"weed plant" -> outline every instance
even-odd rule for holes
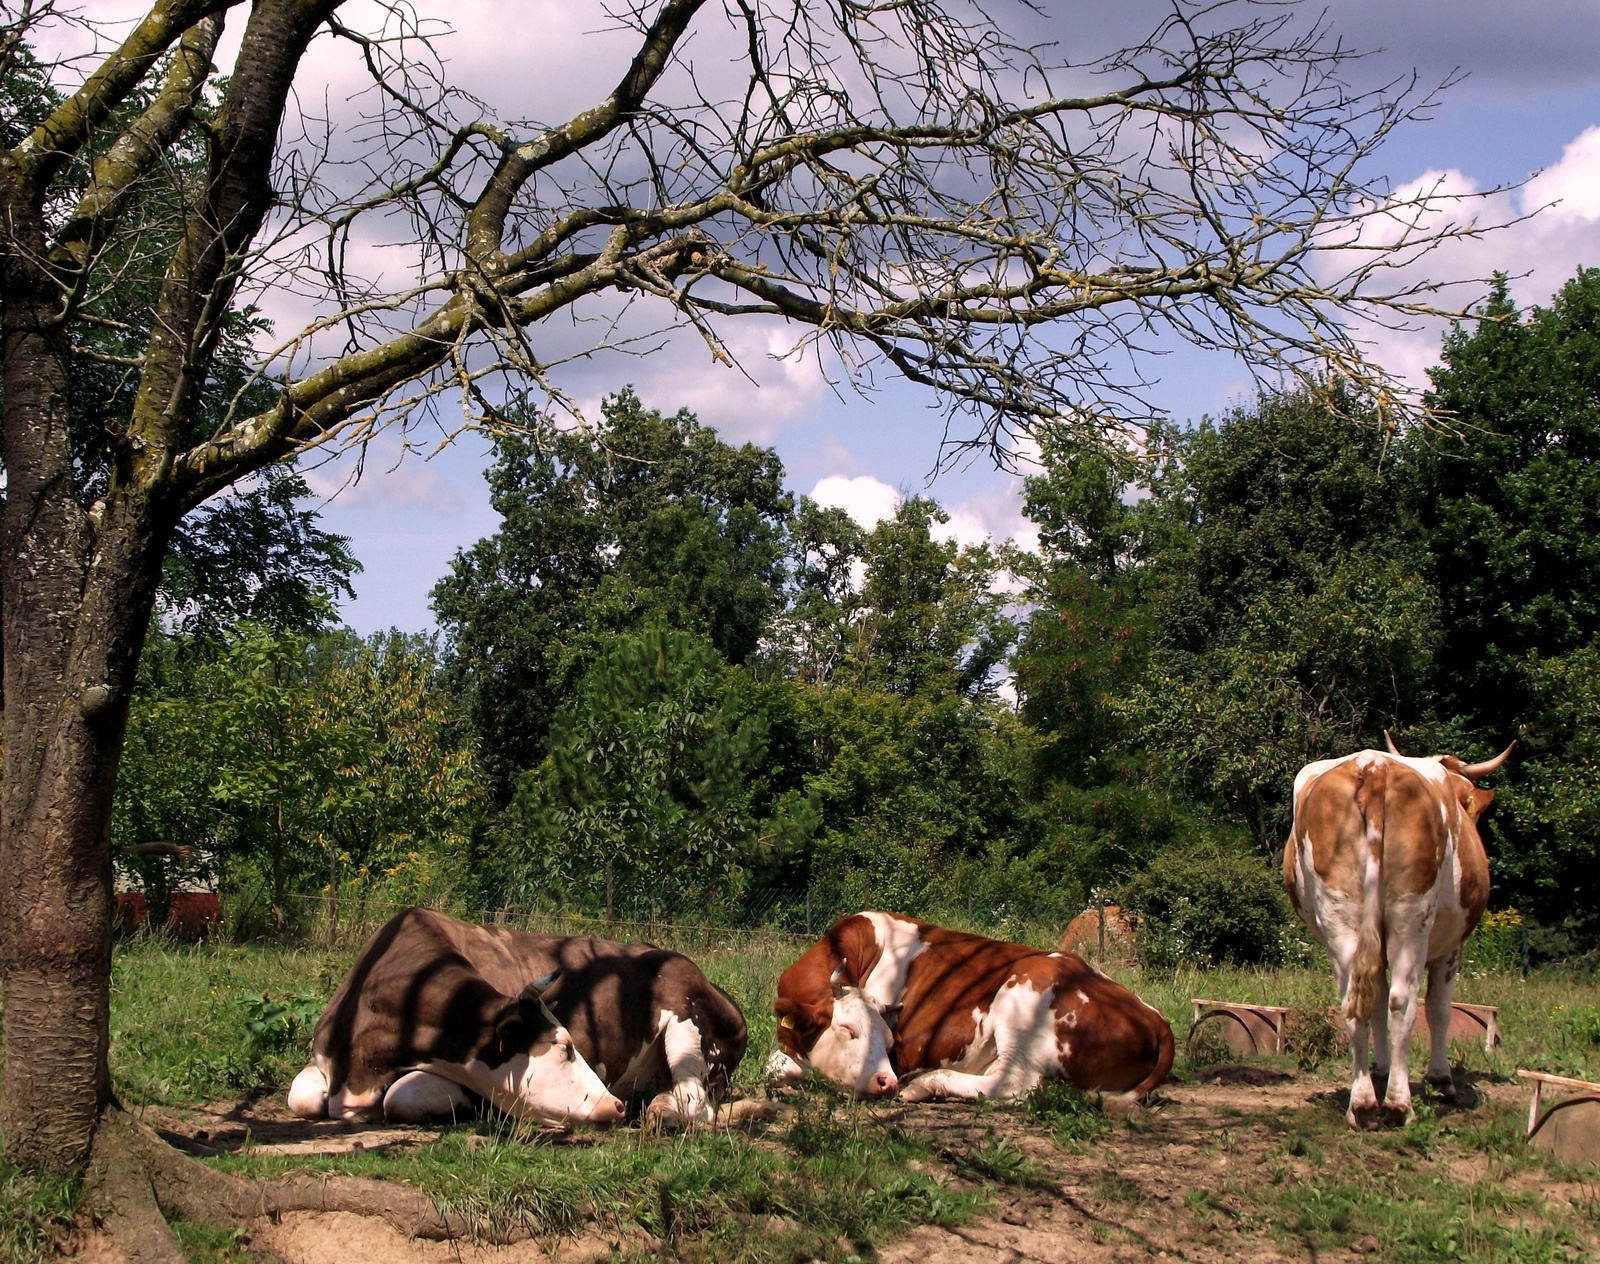
[[[1067,1147],[1078,1145],[1110,1131],[1111,1125],[1103,1110],[1103,1101],[1100,1095],[1087,1093],[1065,1080],[1047,1079],[1040,1082],[1024,1099],[1023,1108],[1026,1113],[1038,1119],[1051,1129],[1057,1144]]]

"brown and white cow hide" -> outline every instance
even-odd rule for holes
[[[1353,1127],[1368,1121],[1378,1104],[1367,1053],[1370,1035],[1378,1075],[1389,1077],[1382,1110],[1394,1120],[1414,1117],[1406,1064],[1423,974],[1428,976],[1426,1007],[1430,1036],[1429,1082],[1453,1098],[1454,1088],[1446,1050],[1453,988],[1463,942],[1483,914],[1489,898],[1489,870],[1476,822],[1495,792],[1475,786],[1474,779],[1499,770],[1515,745],[1486,763],[1466,764],[1454,757],[1407,758],[1391,744],[1388,753],[1371,750],[1306,765],[1294,780],[1294,823],[1284,857],[1285,884],[1297,911],[1328,949],[1350,1037],[1354,1066],[1348,1120]]]
[[[1174,1055],[1170,1025],[1158,1012],[1079,958],[944,929],[897,914],[873,911],[845,917],[782,975],[775,1010],[779,1020],[778,1043],[768,1070],[780,1078],[797,1079],[810,1067],[859,1096],[899,1094],[910,1101],[948,1097],[1005,1099],[1026,1093],[1044,1078],[1064,1078],[1083,1088],[1141,1096],[1165,1079]]]

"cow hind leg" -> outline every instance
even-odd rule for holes
[[[421,1123],[445,1120],[452,1121],[471,1116],[474,1112],[472,1098],[460,1085],[430,1072],[415,1070],[401,1076],[388,1088],[383,1100],[383,1113],[386,1121],[402,1123]]]
[[[1452,998],[1454,981],[1459,968],[1460,952],[1459,947],[1455,952],[1428,965],[1428,986],[1426,1006],[1430,1040],[1430,1058],[1426,1074],[1426,1081],[1438,1090],[1445,1100],[1455,1102],[1455,1089],[1448,1056],[1449,1029],[1452,1016]]]
[[[699,1028],[692,1020],[682,1018],[662,1010],[659,1031],[666,1063],[671,1077],[671,1089],[656,1096],[645,1109],[646,1126],[666,1130],[712,1124],[715,1120],[715,1105],[706,1083],[708,1069]]]
[[[1408,1062],[1412,1027],[1415,1019],[1423,969],[1422,957],[1426,942],[1426,927],[1420,935],[1392,935],[1390,941],[1391,980],[1388,1009],[1390,1069],[1384,1103],[1384,1112],[1396,1121],[1408,1123],[1416,1116],[1411,1099]]]
[[[328,1113],[329,1084],[323,1069],[314,1062],[303,1069],[295,1078],[287,1094],[287,1105],[292,1114],[301,1119],[323,1119]]]
[[[1368,1044],[1373,1025],[1371,1021],[1358,1021],[1346,1016],[1346,1028],[1352,1055],[1352,1075],[1347,1122],[1352,1127],[1361,1127],[1368,1123],[1379,1105],[1372,1079],[1371,1060]],[[1342,1009],[1347,1009],[1356,943],[1355,936],[1346,938],[1329,937],[1327,945]],[[1375,1002],[1374,1015],[1378,1012]]]

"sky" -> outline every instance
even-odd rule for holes
[[[1513,275],[1513,295],[1522,306],[1544,301],[1581,264],[1600,264],[1600,5],[1591,0],[1329,0],[1321,9],[1347,43],[1373,52],[1357,69],[1375,83],[1415,71],[1427,82],[1462,74],[1430,118],[1398,130],[1381,151],[1380,168],[1394,185],[1476,191],[1516,185],[1488,199],[1483,220],[1527,219],[1488,237],[1442,249],[1427,262],[1435,279],[1481,277],[1498,268]],[[785,464],[790,489],[845,508],[866,524],[891,512],[902,494],[932,495],[950,512],[949,536],[964,541],[1029,537],[1017,475],[977,458],[937,472],[945,419],[927,392],[881,373],[870,397],[832,386],[812,364],[779,359],[791,341],[781,328],[753,322],[736,330],[734,348],[746,374],[714,365],[699,342],[680,341],[652,357],[615,357],[580,368],[577,391],[592,405],[602,392],[632,383],[646,404],[670,413],[685,405],[728,440],[774,446]],[[427,460],[381,438],[368,451],[357,482],[350,458],[308,471],[327,528],[348,536],[364,568],[341,615],[359,632],[433,627],[427,594],[457,551],[497,528],[484,481],[488,445],[470,433]],[[571,0],[415,0],[419,15],[446,18],[454,30],[441,41],[452,74],[508,117],[556,119],[591,104],[615,82],[633,47],[595,7]],[[1254,385],[1237,361],[1164,344],[1163,354],[1141,365],[1151,401],[1181,422],[1220,412],[1252,398]],[[1058,41],[1064,52],[1104,51],[1138,34],[1160,8],[1148,0],[1045,0],[1043,13],[1028,19],[1031,39]],[[362,73],[348,45],[320,39],[308,53],[299,83],[337,127],[355,124],[350,94]],[[1375,335],[1374,355],[1387,367],[1419,385],[1438,354],[1440,328]],[[141,8],[123,0],[90,0],[89,16],[115,20]],[[708,5],[701,18],[721,22],[722,5]]]

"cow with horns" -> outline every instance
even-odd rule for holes
[[[621,1123],[632,1098],[644,1106],[645,1121],[664,1128],[713,1123],[717,1097],[742,1059],[748,1038],[738,1006],[686,957],[645,944],[627,945],[596,939],[530,934],[500,926],[471,925],[434,910],[410,909],[395,916],[370,939],[316,1024],[311,1063],[297,1076],[288,1094],[289,1109],[301,1118],[371,1119],[410,1122],[460,1117],[481,1100],[514,1117],[549,1125]]]
[[[1025,1094],[1043,1079],[1064,1078],[1080,1087],[1141,1097],[1166,1079],[1175,1048],[1169,1023],[1160,1013],[1078,957],[940,928],[899,914],[868,910],[842,919],[780,976],[776,1006],[778,1044],[767,1067],[779,1080],[798,1081],[810,1068],[859,1097],[1006,1099]]]
[[[1492,760],[1470,765],[1451,755],[1416,758],[1402,756],[1386,732],[1387,753],[1371,750],[1305,765],[1294,781],[1294,822],[1284,856],[1285,881],[1295,909],[1325,945],[1331,958],[1355,1063],[1347,1122],[1358,1127],[1377,1113],[1378,1103],[1368,1063],[1369,1031],[1378,1075],[1389,1077],[1382,1112],[1395,1121],[1414,1118],[1407,1067],[1410,1041],[1424,971],[1428,977],[1426,1007],[1431,1047],[1426,1079],[1451,1100],[1455,1093],[1447,1054],[1452,992],[1464,939],[1475,928],[1489,901],[1489,870],[1476,823],[1495,795],[1473,783],[1503,767],[1516,743]]]

